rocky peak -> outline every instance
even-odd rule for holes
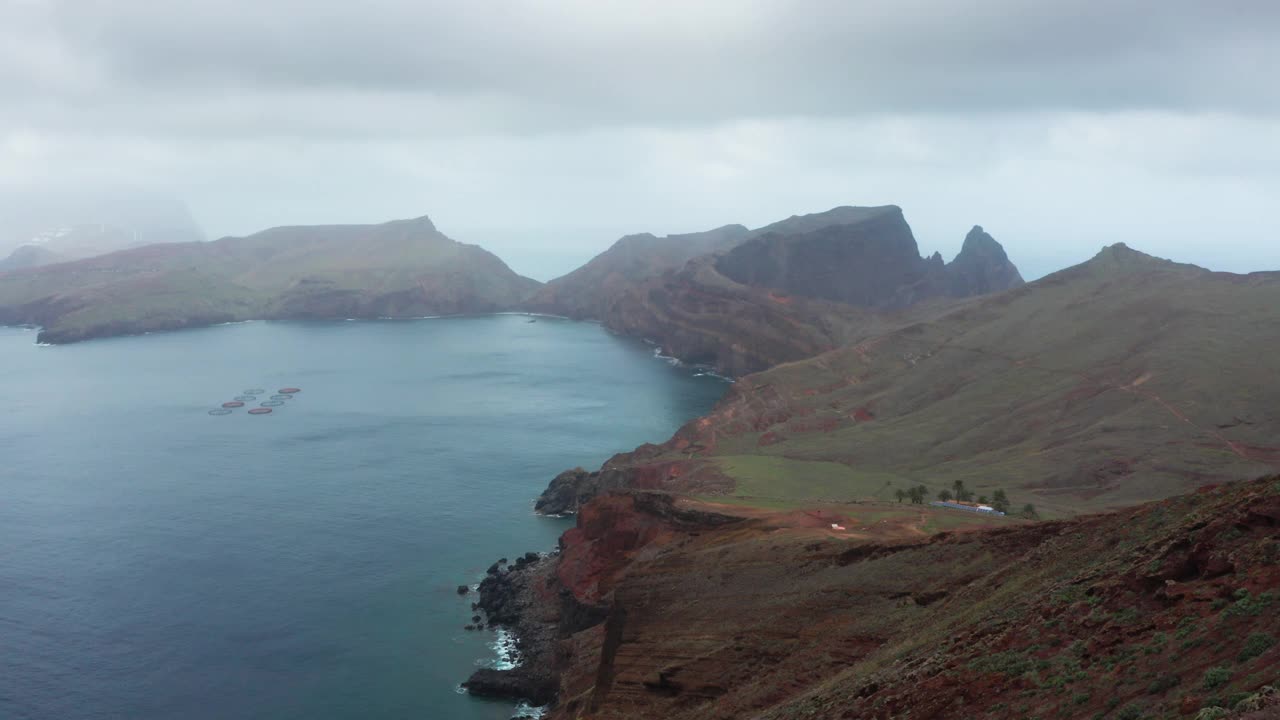
[[[1178,270],[1196,273],[1210,272],[1194,265],[1179,263],[1147,254],[1131,248],[1121,241],[1104,248],[1093,258],[1081,266],[1094,272],[1109,273],[1129,273],[1162,270]]]
[[[1002,245],[979,225],[975,225],[966,236],[961,251],[947,267],[948,294],[954,297],[965,297],[1003,291],[1026,284],[1017,268],[1009,259]]]
[[[926,261],[920,257],[917,243],[899,208],[895,206],[869,208],[843,207],[815,215],[791,218],[760,229],[756,237],[733,248],[717,261],[716,268],[723,275],[743,285],[775,289],[791,294],[828,300],[866,307],[901,307],[917,300],[916,289],[927,272]]]
[[[428,215],[424,215],[419,217],[395,222],[395,224],[410,226],[417,230],[431,232],[438,232],[436,227]]]

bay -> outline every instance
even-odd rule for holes
[[[707,411],[727,386],[722,381],[656,360],[650,348],[587,323],[500,315],[415,321],[285,323],[261,322],[38,348],[32,331],[0,327],[0,647],[0,717],[22,720],[257,718],[449,718],[483,720],[511,717],[511,705],[477,700],[456,691],[475,664],[493,661],[493,633],[465,631],[471,598],[456,595],[458,584],[477,582],[494,559],[552,546],[569,521],[534,517],[531,502],[555,473],[575,465],[595,467],[613,453],[667,438],[682,422]],[[244,412],[287,385],[303,389],[267,416]],[[267,392],[225,417],[207,413],[223,402],[257,388]]]

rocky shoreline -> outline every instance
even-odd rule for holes
[[[538,601],[538,591],[554,580],[552,555],[540,556],[530,553],[511,564],[495,563],[479,586],[479,598],[474,607],[484,614],[490,626],[509,629],[515,637],[515,667],[509,669],[483,668],[476,670],[462,686],[471,694],[481,697],[526,701],[536,706],[546,705],[554,700],[558,684],[551,671],[555,640],[555,625],[546,605]]]
[[[514,667],[508,669],[482,668],[475,671],[461,686],[474,696],[523,702],[538,708],[554,703],[560,690],[560,670],[563,666],[560,650],[560,640],[574,633],[602,622],[608,610],[579,603],[571,592],[560,584],[556,574],[559,557],[559,550],[547,554],[527,553],[513,563],[499,562],[490,567],[479,587],[476,609],[483,612],[490,628],[502,628],[511,632],[515,641]]]
[[[603,628],[611,621],[612,597],[599,586],[603,579],[621,568],[630,553],[671,533],[703,530],[738,522],[739,518],[677,507],[671,495],[628,489],[626,469],[609,469],[597,474],[575,469],[558,476],[539,501],[539,507],[553,507],[558,512],[578,512],[577,525],[562,536],[557,549],[547,554],[527,553],[509,564],[505,559],[491,565],[479,587],[474,609],[484,615],[482,627],[508,630],[514,637],[514,668],[478,668],[461,687],[474,696],[528,703],[539,708],[556,704],[562,689],[562,673],[573,671],[576,635],[592,628]],[[600,475],[611,476],[606,488],[597,486]]]

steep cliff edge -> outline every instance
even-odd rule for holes
[[[636,494],[603,495],[585,505],[576,528],[565,535],[550,586],[600,610],[595,624],[558,633],[554,662],[559,693],[549,717],[683,720],[814,717],[833,718],[967,718],[1050,717],[1067,706],[1067,717],[1181,717],[1211,705],[1265,706],[1270,701],[1263,688],[1276,680],[1280,649],[1280,477],[1210,489],[1119,512],[1054,522],[984,521],[995,526],[929,527],[969,516],[936,509],[877,504],[841,508],[839,531],[800,512],[747,513]]]
[[[938,255],[922,259],[914,237],[898,206],[866,207],[841,206],[824,212],[792,217],[752,230],[734,224],[706,232],[658,237],[647,234],[626,236],[575,272],[549,282],[521,306],[527,310],[601,321],[616,332],[652,339],[681,360],[712,365],[724,373],[742,374],[810,356],[849,342],[894,321],[878,315],[932,300],[936,302],[1002,291],[1023,284],[1020,275],[997,242],[978,228],[966,241],[965,248],[949,266]]]
[[[974,226],[966,236],[960,254],[946,267],[947,293],[953,297],[967,297],[998,292],[1022,286],[1025,282],[1017,268],[1009,259],[1003,247],[980,226]]]
[[[988,235],[971,233],[961,254],[948,266],[938,256],[923,258],[900,208],[893,206],[839,209],[811,216],[792,218],[752,232],[750,238],[719,254],[693,259],[683,267],[627,289],[604,310],[603,321],[611,329],[656,340],[668,354],[692,362],[708,364],[731,374],[742,374],[805,358],[874,335],[895,324],[918,321],[955,299],[1019,288],[1022,279],[997,242]]]

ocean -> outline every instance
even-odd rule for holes
[[[51,347],[36,347],[34,331],[0,327],[0,696],[0,717],[6,720],[387,719],[495,720],[512,716],[513,706],[460,695],[457,685],[479,664],[496,662],[496,633],[466,631],[473,596],[459,597],[456,586],[476,583],[495,559],[550,548],[572,520],[535,517],[531,502],[555,474],[572,466],[596,467],[612,454],[666,438],[684,422],[708,410],[728,386],[723,381],[661,360],[642,342],[611,335],[595,324],[513,315],[405,321],[284,323],[257,322]],[[261,416],[246,413],[287,386],[302,390]],[[227,415],[209,413],[248,390],[263,390]]]

